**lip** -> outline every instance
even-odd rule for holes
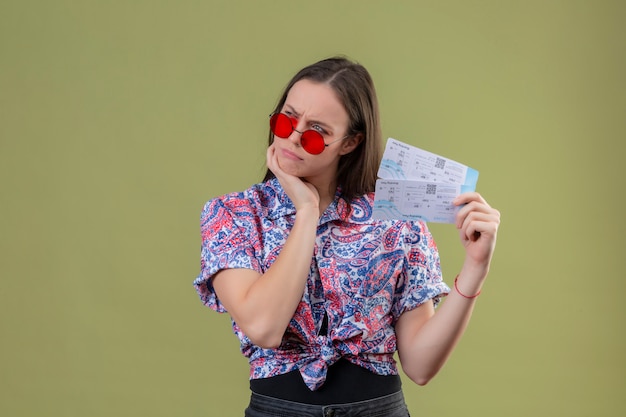
[[[284,157],[288,159],[298,161],[302,161],[303,159],[304,158],[300,158],[297,154],[286,149],[282,149],[281,152]]]

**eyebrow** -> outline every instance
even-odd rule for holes
[[[334,129],[327,123],[319,120],[313,119],[309,119],[308,122],[310,124],[315,124],[319,125],[323,127],[327,130],[329,131],[333,131]],[[287,103],[285,103],[284,106],[298,118],[300,118],[301,114],[297,111],[294,108],[294,107]]]

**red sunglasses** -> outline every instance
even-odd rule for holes
[[[301,145],[304,150],[310,154],[317,155],[323,152],[325,148],[334,143],[342,140],[348,137],[348,135],[327,144],[324,141],[322,134],[316,130],[310,129],[301,132],[301,131],[296,130],[294,126],[297,125],[297,120],[295,117],[291,117],[283,113],[275,113],[270,116],[270,128],[273,134],[278,137],[284,139],[288,138],[294,131],[301,134]]]

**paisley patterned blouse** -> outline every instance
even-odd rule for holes
[[[233,321],[233,330],[240,341],[242,353],[250,360],[250,379],[266,378],[298,369],[310,390],[318,389],[325,381],[327,368],[342,357],[377,374],[390,375],[399,373],[393,356],[396,349],[395,323],[401,314],[431,299],[436,303],[451,290],[442,280],[438,250],[424,222],[372,219],[373,193],[354,200],[349,207],[341,197],[339,188],[334,199],[319,220],[316,240],[308,278],[301,301],[284,335],[282,343],[277,349],[264,349],[254,345]],[[247,268],[262,273],[272,265],[284,244],[295,219],[295,207],[275,178],[242,192],[229,194],[206,202],[201,215],[201,271],[194,284],[202,302],[215,311],[227,312],[214,292],[211,279],[219,270],[230,268]],[[327,320],[327,331],[319,331]],[[275,300],[280,303],[280,293]]]

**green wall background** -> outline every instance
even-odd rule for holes
[[[333,54],[345,54],[363,63],[375,78],[382,110],[384,134],[468,164],[481,172],[478,188],[503,215],[499,243],[490,276],[467,334],[442,372],[425,388],[405,382],[406,397],[413,414],[421,416],[625,416],[624,256],[626,225],[623,214],[626,95],[626,7],[623,1],[347,1],[36,1],[0,0],[0,327],[0,416],[241,416],[248,398],[247,365],[230,330],[229,319],[202,306],[191,285],[199,267],[199,214],[203,203],[213,196],[246,187],[262,178],[268,114],[287,80],[300,67]],[[433,224],[448,282],[461,266],[463,252],[453,227]]]

